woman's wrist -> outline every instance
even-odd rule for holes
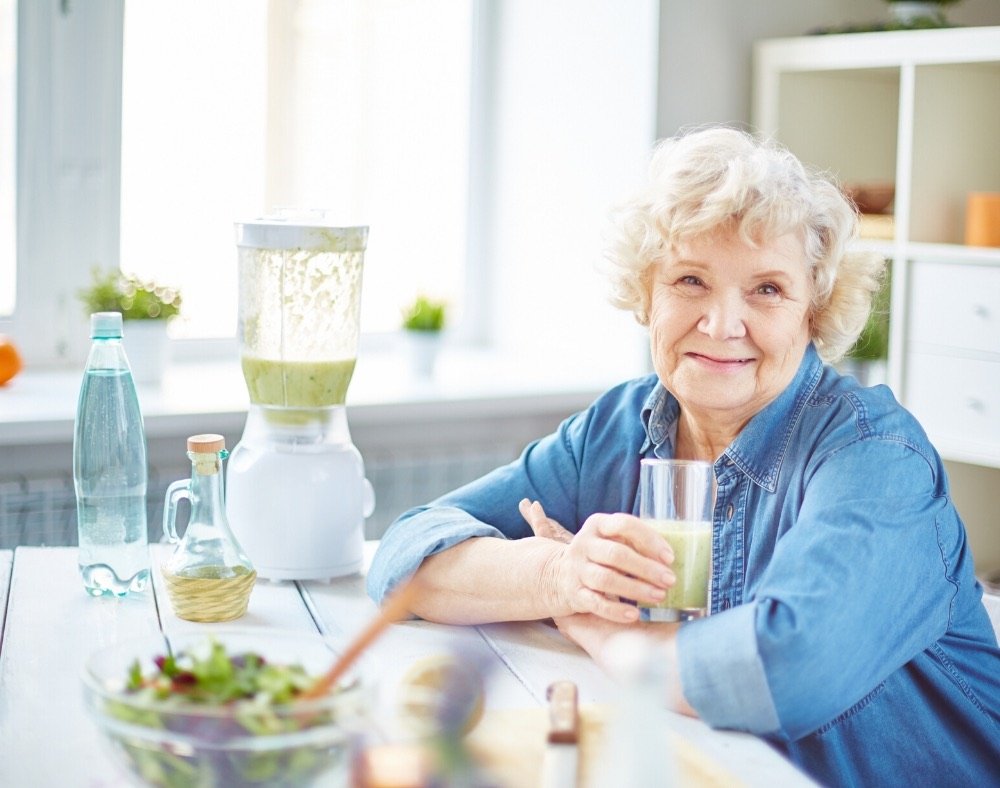
[[[530,537],[529,541],[537,543],[537,548],[543,552],[538,581],[542,600],[548,616],[554,618],[562,617],[574,613],[571,603],[564,590],[565,585],[562,581],[562,560],[568,545],[564,543],[542,537]]]

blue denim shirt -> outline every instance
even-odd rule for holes
[[[981,599],[962,523],[951,501],[943,464],[918,424],[884,386],[866,389],[823,364],[811,346],[791,385],[748,423],[714,466],[718,483],[713,540],[712,616],[682,625],[677,639],[684,696],[710,726],[746,730],[766,738],[820,782],[837,785],[996,785],[1000,779],[1000,650]],[[593,512],[636,511],[639,458],[672,456],[679,406],[653,375],[620,385],[562,424],[555,433],[528,446],[518,460],[430,504],[403,514],[384,536],[368,576],[368,592],[377,600],[420,565],[423,558],[476,535],[517,539],[531,535],[516,506],[525,497],[541,501],[548,515],[575,533]]]

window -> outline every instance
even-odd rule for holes
[[[16,237],[15,192],[16,152],[15,148],[16,130],[16,36],[17,32],[15,0],[0,0],[0,317],[9,316],[13,312],[15,300],[16,272]]]
[[[363,332],[397,329],[403,302],[423,290],[460,306],[464,278],[472,15],[471,3],[452,0],[363,0],[271,2],[264,0],[131,0],[125,10],[122,115],[121,268],[180,287],[184,295],[183,317],[172,329],[178,337],[232,336],[236,323],[236,256],[233,223],[278,208],[326,208],[343,224],[370,225],[362,309]]]
[[[29,367],[82,365],[88,344],[86,320],[77,297],[95,263],[180,285],[185,295],[185,322],[174,326],[184,360],[199,354],[235,359],[230,342],[201,339],[234,335],[236,310],[234,221],[281,207],[324,207],[371,227],[363,295],[363,349],[377,347],[372,334],[397,328],[400,304],[422,290],[452,301],[451,327],[459,337],[491,350],[521,380],[606,383],[646,368],[645,339],[630,316],[608,306],[605,283],[596,272],[608,208],[641,178],[655,134],[659,3],[654,0],[551,0],[545,3],[481,0],[127,0],[123,3],[0,1],[3,10],[18,6],[17,298],[11,318],[0,317],[0,330],[14,335]]]

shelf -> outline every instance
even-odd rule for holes
[[[1000,468],[1000,413],[994,393],[1000,389],[1000,358],[995,339],[1000,311],[1000,249],[964,246],[966,196],[973,191],[1000,192],[1000,159],[995,152],[1000,126],[1000,26],[779,39],[757,43],[754,53],[754,126],[778,139],[810,166],[833,173],[842,182],[891,181],[895,186],[893,215],[862,216],[858,249],[876,251],[893,261],[888,384],[903,404],[918,416],[945,459]]]
[[[906,245],[906,255],[908,259],[952,263],[965,263],[1000,266],[1000,248],[976,247],[959,244],[948,244],[912,242]]]

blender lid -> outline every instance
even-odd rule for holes
[[[330,222],[328,215],[320,211],[280,212],[248,221],[235,222],[237,247],[262,249],[299,249],[334,252],[360,252],[365,251],[369,227],[365,226],[338,226]]]

